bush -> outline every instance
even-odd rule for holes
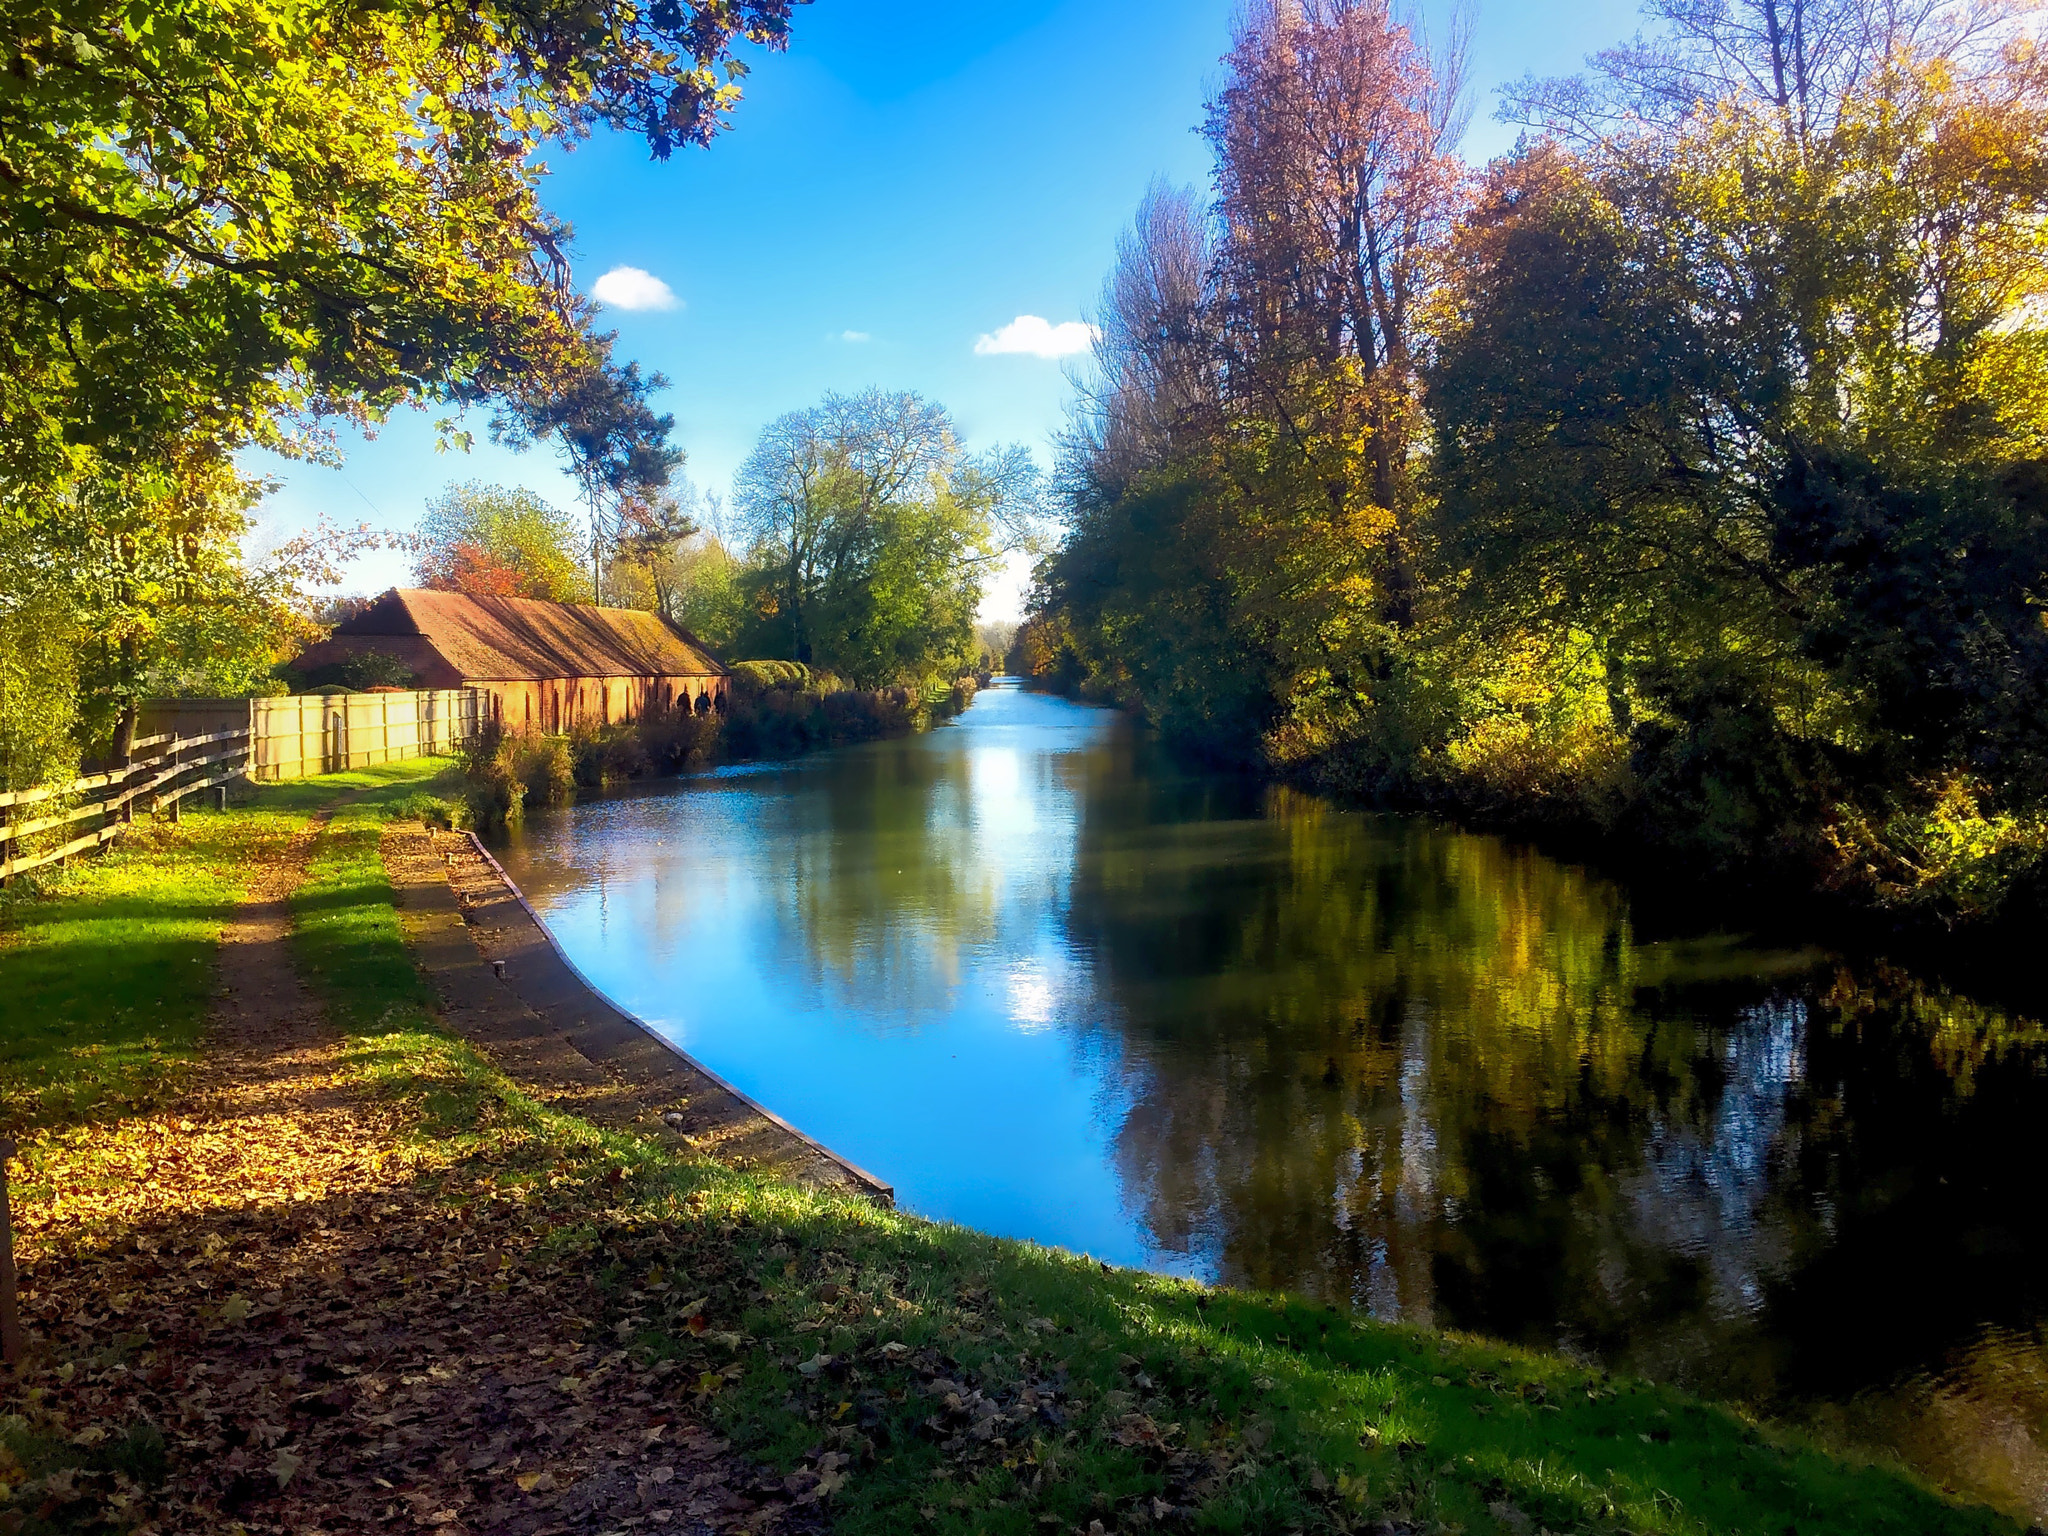
[[[732,663],[731,670],[735,693],[744,698],[756,697],[772,688],[799,689],[809,688],[813,680],[812,670],[804,663],[782,660],[757,660]]]
[[[506,734],[500,721],[487,721],[466,746],[463,757],[466,811],[470,824],[484,831],[495,831],[520,818],[527,789],[519,774],[517,763],[517,743]]]
[[[603,726],[578,726],[570,735],[569,746],[573,761],[574,782],[579,786],[600,789],[647,774],[651,766],[649,754],[643,742],[643,731],[648,722],[622,722]]]
[[[404,797],[390,807],[390,818],[398,820],[417,820],[429,826],[455,831],[469,822],[466,805],[450,801],[423,791]]]
[[[1894,809],[1879,828],[1862,818],[1844,814],[1829,831],[1847,881],[1871,886],[1870,894],[1892,912],[1955,927],[1999,916],[2017,917],[2037,900],[2048,876],[2048,815],[2014,813],[1993,808],[1987,787],[1966,774],[1957,774],[1919,787],[1912,803]]]
[[[516,745],[514,759],[516,774],[525,791],[526,801],[550,808],[560,808],[573,803],[576,787],[575,760],[570,738],[562,735],[520,737]]]
[[[723,743],[723,718],[715,714],[696,715],[680,709],[649,717],[640,727],[641,743],[654,771],[658,773],[676,773],[699,770],[721,759]]]
[[[1822,875],[1834,864],[1823,833],[1847,795],[1845,752],[1790,732],[1750,681],[1731,667],[1712,668],[1695,663],[1690,669],[1645,675],[1643,691],[1650,706],[1631,734],[1631,770],[1641,793],[1631,812],[1640,844],[1670,851],[1695,870],[1724,876],[1738,873]]]
[[[985,672],[977,676],[962,676],[953,682],[944,700],[933,711],[941,717],[953,717],[962,714],[970,705],[978,692],[989,685],[989,675]]]
[[[359,692],[381,687],[415,691],[420,685],[419,675],[399,657],[380,651],[365,651],[301,672],[281,668],[281,674],[296,693],[331,691],[334,685],[345,691]]]
[[[465,754],[466,793],[462,813],[478,830],[496,830],[518,819],[526,803],[555,807],[571,803],[578,787],[599,789],[653,773],[670,774],[698,770],[726,761],[795,757],[823,747],[875,740],[923,728],[932,716],[963,710],[975,694],[975,679],[960,678],[929,707],[923,690],[907,687],[877,690],[850,690],[837,677],[791,661],[737,662],[725,712],[697,714],[686,708],[654,713],[638,721],[577,728],[565,736],[510,736],[494,721],[478,733]]]

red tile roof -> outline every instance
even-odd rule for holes
[[[644,611],[511,598],[479,597],[433,590],[393,588],[362,613],[338,626],[330,640],[305,652],[298,664],[304,667],[365,650],[389,650],[426,672],[423,663],[434,657],[465,681],[531,680],[576,677],[718,676],[728,672],[692,635],[658,615]]]

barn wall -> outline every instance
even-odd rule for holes
[[[694,708],[699,697],[723,698],[730,679],[714,676],[572,678],[542,680],[476,680],[471,684],[490,695],[492,711],[508,731],[570,731],[580,725],[596,725],[638,719],[686,701]]]

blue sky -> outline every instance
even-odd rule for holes
[[[638,140],[599,137],[556,159],[546,199],[574,228],[575,277],[586,290],[615,267],[638,268],[665,283],[677,302],[669,310],[606,310],[623,352],[671,378],[661,408],[674,412],[694,482],[722,493],[764,423],[833,389],[914,389],[948,406],[971,447],[1023,441],[1046,463],[1069,393],[1062,360],[975,348],[1023,315],[1056,325],[1083,320],[1097,296],[1118,235],[1152,176],[1207,186],[1210,160],[1196,131],[1228,41],[1231,0],[820,0],[798,10],[788,53],[750,55],[753,70],[732,131],[711,147],[654,164]],[[402,412],[369,441],[345,437],[340,471],[251,455],[247,465],[284,481],[263,509],[264,538],[293,532],[319,519],[408,530],[428,497],[458,478],[524,484],[571,508],[574,492],[544,449],[517,456],[490,445],[479,421],[472,453],[436,455],[430,416]],[[1635,29],[1633,4],[1594,0],[1564,8],[1498,4],[1477,14],[1474,66],[1481,100],[1465,150],[1479,160],[1508,148],[1514,131],[1492,121],[1494,87],[1527,71],[1558,73]],[[370,591],[407,578],[398,555],[359,561],[347,586]],[[990,616],[1015,616],[1015,574],[984,606]]]

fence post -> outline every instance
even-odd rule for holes
[[[8,1163],[16,1154],[17,1146],[12,1140],[0,1140],[0,1360],[11,1369],[20,1362],[24,1349],[24,1341],[20,1322],[17,1280],[14,1258],[8,1183]]]

